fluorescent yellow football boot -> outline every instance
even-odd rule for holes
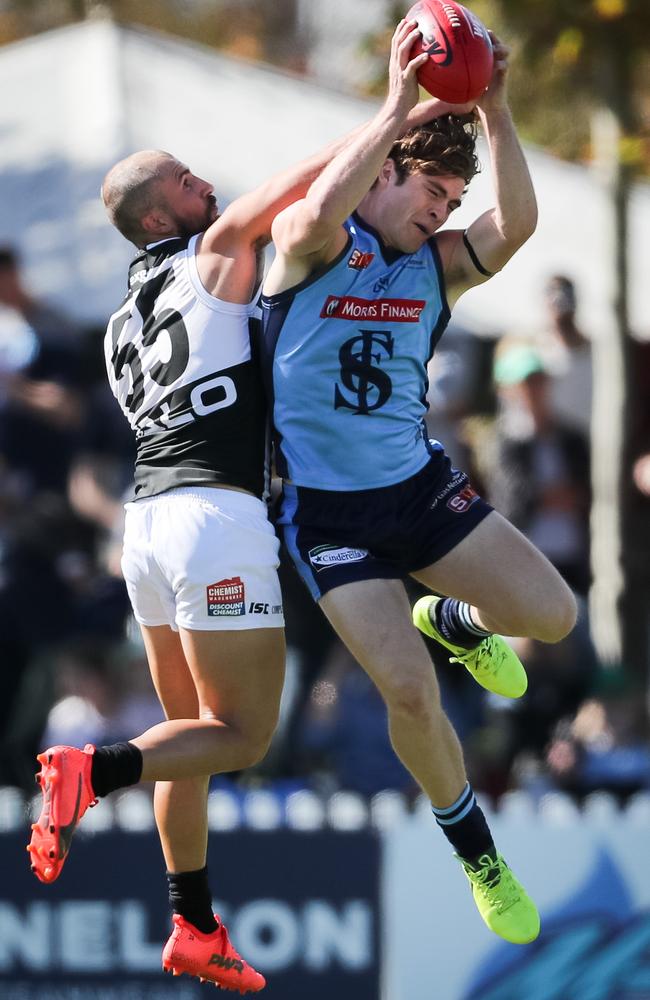
[[[536,906],[514,875],[501,855],[497,854],[495,858],[487,854],[480,857],[474,866],[456,854],[470,882],[475,903],[483,920],[492,931],[504,939],[515,944],[526,944],[536,939],[540,930],[540,919]]]
[[[515,652],[501,636],[494,634],[489,635],[474,648],[468,649],[452,644],[441,635],[436,626],[434,612],[435,607],[442,598],[435,596],[425,596],[415,603],[412,613],[413,623],[419,630],[439,643],[454,654],[449,661],[462,663],[482,687],[496,694],[515,699],[522,696],[526,691],[528,682],[524,667]]]

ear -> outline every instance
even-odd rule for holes
[[[384,161],[378,176],[378,180],[381,186],[387,186],[395,176],[395,165],[392,159],[388,158]]]
[[[142,217],[141,222],[142,229],[153,236],[162,236],[168,233],[170,229],[171,221],[166,212],[160,208],[155,208]]]

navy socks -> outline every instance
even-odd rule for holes
[[[433,623],[443,637],[452,644],[470,649],[479,645],[481,641],[492,633],[477,625],[473,620],[471,612],[471,606],[466,602],[450,598],[443,598],[434,606],[434,619]]]
[[[483,855],[488,854],[494,859],[496,851],[486,819],[477,802],[469,781],[456,802],[445,808],[431,807],[438,824],[458,855],[473,864]]]

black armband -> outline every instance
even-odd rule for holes
[[[463,233],[463,241],[474,266],[479,272],[487,277],[492,277],[495,273],[488,270],[482,265],[477,256],[474,249],[469,241],[466,230]]]

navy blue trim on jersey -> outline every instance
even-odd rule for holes
[[[428,355],[428,361],[425,367],[425,374],[422,398],[422,402],[426,409],[429,410],[428,395],[429,387],[428,364],[433,357],[438,342],[442,336],[450,320],[451,312],[448,302],[446,292],[445,275],[436,238],[435,236],[428,240],[428,244],[436,269],[442,308],[436,324],[431,333]],[[425,444],[427,440],[426,428],[424,429]]]
[[[356,209],[351,216],[356,223],[368,233],[373,236],[378,245],[385,263],[392,264],[401,257],[408,256],[406,252],[390,246],[386,244],[377,230],[360,216]]]
[[[488,270],[482,265],[477,255],[468,238],[466,230],[464,231],[462,236],[463,242],[467,250],[474,267],[482,274],[487,277],[492,277],[495,273]]]
[[[327,273],[338,265],[344,257],[349,251],[353,241],[351,236],[347,234],[348,237],[345,245],[339,254],[330,261],[324,263],[311,273],[301,282],[296,285],[277,293],[271,295],[261,294],[260,300],[263,308],[265,304],[274,306],[278,303],[282,303],[286,297],[291,297],[292,301],[296,294],[297,294],[316,282]]]
[[[428,239],[428,244],[431,251],[438,275],[441,300],[443,310],[436,328],[437,329],[444,317],[444,326],[448,324],[451,314],[451,310],[447,299],[445,274],[436,236]]]
[[[272,300],[262,295],[260,300],[262,309],[266,311],[266,319],[262,326],[262,334],[260,338],[260,356],[262,377],[271,421],[274,410],[275,400],[273,381],[273,361],[278,340],[283,326],[295,298],[295,291],[290,289],[287,293],[282,293],[277,305],[271,308]],[[287,476],[287,469],[282,450],[282,436],[273,425],[272,430],[274,446],[274,458],[277,474],[283,478]]]
[[[353,238],[348,234],[345,246],[335,258],[319,267],[300,283],[281,292],[271,295],[261,294],[259,300],[261,307],[267,314],[261,339],[261,348],[262,374],[270,415],[274,412],[275,398],[273,384],[273,361],[278,340],[283,326],[296,295],[314,283],[338,265],[350,250]],[[282,435],[273,427],[274,457],[277,474],[284,478],[289,475],[282,449]]]

